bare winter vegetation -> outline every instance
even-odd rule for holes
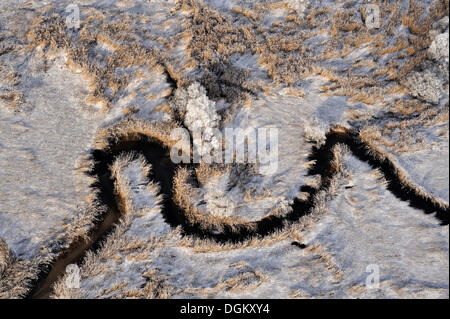
[[[379,10],[379,24],[373,28],[366,1],[310,1],[298,6],[296,1],[126,0],[117,2],[79,1],[79,27],[68,26],[67,0],[0,2],[0,298],[385,298],[448,298],[449,148],[448,1],[371,1]],[[173,163],[169,153],[186,149],[193,158],[192,141],[171,140],[173,129],[224,131],[231,128],[278,128],[278,168],[274,174],[260,172],[261,163]],[[380,268],[380,286],[370,290],[365,283],[369,264]],[[73,275],[65,269],[71,263],[80,269],[77,288],[67,284]],[[213,135],[207,137],[204,144],[222,149],[228,146]]]

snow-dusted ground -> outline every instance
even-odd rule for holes
[[[64,278],[58,284],[56,297],[153,297],[148,287],[155,284],[150,278],[145,281],[148,272],[163,283],[157,292],[161,297],[216,298],[285,298],[289,297],[304,298],[448,298],[448,275],[449,233],[448,227],[442,227],[433,216],[428,216],[395,197],[387,190],[382,175],[368,165],[346,154],[343,168],[346,177],[339,181],[335,197],[324,205],[320,222],[304,231],[294,228],[259,241],[247,242],[241,245],[218,245],[211,242],[198,242],[182,238],[176,230],[168,230],[163,220],[156,218],[159,209],[152,204],[155,200],[150,189],[142,184],[140,161],[132,162],[122,170],[127,179],[136,176],[134,184],[129,184],[130,196],[134,208],[105,243],[103,250],[96,255],[89,255],[81,271],[82,275],[81,290],[64,289]],[[366,282],[375,265],[380,273],[379,286],[367,289]],[[303,250],[291,243],[299,240],[307,247]],[[130,253],[125,245],[135,246]]]
[[[66,225],[85,209],[86,199],[89,195],[90,179],[76,171],[80,169],[79,159],[87,152],[101,118],[98,114],[89,114],[84,111],[80,96],[86,96],[87,87],[80,75],[68,72],[60,58],[52,65],[50,69],[35,80],[36,86],[28,90],[26,98],[32,110],[19,113],[11,113],[0,107],[0,156],[1,174],[0,191],[1,195],[0,208],[1,236],[7,241],[11,249],[21,258],[29,259],[38,256],[41,248],[49,245],[63,232]]]
[[[28,288],[27,283],[9,278],[36,277],[38,267],[25,271],[16,265],[25,262],[44,264],[94,228],[93,220],[100,212],[92,177],[85,173],[93,166],[89,155],[103,137],[103,129],[129,118],[187,127],[191,131],[208,128],[278,128],[279,163],[275,174],[264,173],[257,165],[211,166],[209,176],[200,176],[189,203],[207,216],[237,218],[244,222],[255,222],[276,211],[285,214],[295,198],[306,198],[300,187],[319,188],[320,176],[308,176],[313,149],[324,144],[326,133],[336,125],[356,131],[376,157],[386,157],[394,163],[404,184],[448,210],[449,197],[448,86],[448,1],[399,1],[390,3],[374,1],[380,8],[380,28],[371,29],[366,26],[365,1],[307,1],[306,6],[295,1],[191,0],[126,0],[114,2],[99,0],[76,1],[80,12],[80,29],[67,29],[68,1],[6,1],[0,4],[0,237],[18,259],[0,273],[0,297],[21,297]],[[387,190],[382,174],[347,153],[342,168],[347,173],[334,176],[334,188],[321,191],[326,200],[316,202],[312,216],[271,235],[234,245],[216,243],[181,234],[180,229],[172,229],[162,218],[157,186],[145,176],[149,166],[138,156],[117,160],[114,173],[128,204],[120,222],[98,253],[89,253],[81,264],[81,290],[67,290],[62,277],[53,292],[56,297],[204,297],[273,297],[369,298],[448,297],[448,225],[440,226],[437,219],[399,199]],[[381,287],[369,290],[365,285],[368,265],[379,266]],[[206,140],[213,147],[220,144],[213,136]],[[303,250],[291,242],[305,244]]]
[[[345,165],[350,173],[348,183],[341,188],[341,193],[329,203],[329,214],[325,215],[318,225],[305,234],[305,243],[317,246],[319,250],[329,254],[336,268],[343,272],[342,281],[338,284],[346,287],[345,292],[350,293],[351,287],[355,287],[355,291],[361,291],[363,297],[404,298],[427,298],[448,297],[448,265],[449,246],[448,241],[449,231],[448,227],[442,227],[432,216],[424,215],[422,211],[409,207],[407,203],[400,201],[387,191],[381,174],[364,163],[351,156],[346,156]],[[373,270],[368,265],[377,265],[380,275],[380,284],[378,289],[366,290],[365,285],[361,283]]]

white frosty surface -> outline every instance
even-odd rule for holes
[[[65,51],[61,50],[44,53],[39,48],[26,54],[3,55],[7,65],[14,66],[20,79],[19,87],[24,93],[24,104],[22,112],[13,112],[0,98],[0,235],[20,258],[27,259],[36,257],[41,249],[55,244],[55,238],[65,232],[64,228],[86,208],[86,196],[93,194],[90,186],[92,180],[79,170],[81,157],[88,154],[100,126],[106,126],[119,120],[125,116],[125,110],[137,106],[136,117],[159,120],[167,119],[168,113],[154,109],[167,103],[166,98],[171,92],[167,79],[160,68],[149,69],[146,65],[130,70],[121,70],[124,74],[140,71],[128,84],[110,110],[103,112],[95,105],[88,103],[86,99],[91,91],[91,80],[79,70],[67,67],[67,56]],[[160,21],[167,19],[168,13],[152,7],[145,6],[153,23],[158,26]],[[2,2],[0,6],[9,10],[1,9],[0,18],[11,23],[11,13],[15,7],[21,7],[26,2],[9,4]],[[114,53],[112,48],[106,45],[99,45],[91,52],[95,59],[102,59]],[[85,13],[94,5],[95,1],[79,1],[81,17],[86,18]],[[42,2],[29,2],[30,7],[37,8],[50,4]],[[167,1],[158,5],[168,9],[175,3]],[[65,1],[56,1],[56,7],[63,10]],[[98,1],[95,6],[99,8],[111,4]],[[5,24],[4,28],[14,28],[14,24]],[[160,32],[160,28],[154,27],[154,33]],[[42,57],[45,53],[47,61]]]
[[[168,277],[168,281],[175,286],[198,288],[191,294],[202,297],[260,298],[310,297],[341,298],[355,297],[370,298],[448,297],[448,276],[449,228],[440,226],[433,216],[427,216],[393,196],[386,188],[378,173],[352,156],[347,156],[346,165],[351,175],[347,183],[341,187],[340,194],[328,204],[328,211],[317,224],[304,234],[304,243],[311,247],[302,250],[292,245],[290,239],[271,244],[219,252],[196,253],[187,248],[165,247],[155,262]],[[367,289],[365,285],[368,274],[366,266],[376,264],[380,267],[380,289]],[[246,273],[249,281],[243,281],[241,285],[255,285],[250,289],[222,289],[219,283]],[[180,298],[192,295],[179,294]]]
[[[134,217],[133,222],[127,232],[128,235],[138,238],[148,238],[151,236],[162,236],[168,233],[170,229],[170,226],[164,222],[160,209],[157,204],[159,201],[156,194],[148,188],[148,179],[143,173],[142,161],[134,160],[124,169],[123,174],[128,180],[130,184],[131,197],[135,211],[143,210],[144,213]],[[151,225],[158,225],[159,229],[156,229]]]
[[[433,216],[427,216],[393,196],[369,167],[350,156],[346,161],[351,177],[336,198],[327,203],[328,210],[312,228],[299,235],[308,248],[302,250],[290,244],[297,238],[263,240],[245,248],[225,249],[215,246],[207,252],[183,246],[183,239],[165,223],[157,206],[157,195],[149,190],[139,162],[134,162],[125,169],[136,211],[125,231],[110,239],[109,245],[96,254],[92,253],[82,281],[82,290],[89,298],[119,296],[117,286],[125,283],[127,288],[140,290],[150,277],[143,274],[155,269],[166,283],[176,289],[175,297],[354,297],[448,297],[448,226],[441,227]],[[91,181],[78,170],[81,156],[87,154],[98,127],[112,124],[131,113],[140,118],[164,120],[170,117],[169,100],[173,87],[168,81],[164,63],[170,64],[173,78],[197,81],[204,65],[193,63],[188,49],[190,34],[183,34],[194,10],[178,7],[175,0],[125,1],[78,0],[82,21],[96,30],[97,17],[102,24],[126,22],[127,34],[145,49],[162,49],[164,58],[156,68],[146,64],[118,67],[111,71],[130,79],[111,102],[111,109],[103,112],[85,102],[93,82],[65,66],[64,52],[47,52],[45,58],[20,46],[17,52],[1,54],[0,61],[18,73],[18,85],[0,79],[1,92],[19,89],[25,94],[19,113],[13,113],[4,101],[0,99],[0,235],[19,258],[30,259],[38,256],[41,248],[48,247],[84,209]],[[331,74],[312,73],[291,85],[304,93],[304,97],[292,95],[285,85],[272,80],[260,59],[270,48],[253,53],[244,45],[243,51],[232,54],[226,62],[250,72],[248,82],[257,88],[246,106],[238,106],[236,116],[225,127],[254,128],[279,128],[279,164],[276,174],[258,174],[258,167],[239,167],[226,174],[211,178],[201,188],[196,203],[210,213],[257,221],[277,207],[284,207],[300,194],[300,187],[308,183],[308,157],[314,144],[320,144],[329,128],[336,124],[352,127],[373,119],[384,111],[391,117],[389,106],[396,99],[426,98],[443,109],[448,101],[448,84],[434,67],[418,66],[427,72],[414,70],[410,91],[402,88],[391,94],[382,91],[380,100],[349,101],[359,80],[349,83],[344,75],[369,76],[387,66],[393,56],[408,53],[406,48],[376,57],[376,29],[372,40],[346,53],[344,43],[356,31],[344,32],[342,38],[334,38],[330,29],[335,14],[350,4],[355,12],[361,12],[367,1],[341,2],[325,0],[312,2],[305,10],[305,16],[315,8],[328,6],[331,11],[318,17],[318,26],[298,31],[309,33],[325,30],[302,42],[307,55],[320,56],[330,43],[335,45],[331,57],[315,62],[315,69],[322,68]],[[449,202],[448,123],[419,129],[427,145],[423,150],[388,151],[398,165],[406,171],[411,182],[440,199]],[[217,10],[234,26],[248,25],[253,13],[262,17],[258,22],[264,37],[278,32],[273,24],[284,22],[291,11],[284,5],[267,6],[277,1],[203,0]],[[64,17],[67,1],[21,1],[0,2],[0,31],[25,31],[25,27],[17,23],[17,17],[40,17],[49,16],[54,10],[32,11],[53,4],[56,14]],[[221,127],[217,111],[230,107],[224,100],[212,101],[199,87],[187,105],[187,127],[192,128]],[[428,51],[433,59],[448,62],[448,23],[434,38]],[[101,69],[106,59],[116,54],[114,47],[104,43],[88,47],[88,60]],[[367,290],[364,284],[367,276],[366,267],[372,263],[380,267],[381,289]],[[399,37],[414,38],[402,22],[385,40],[388,53]],[[409,8],[409,0],[398,1],[401,16]],[[292,53],[280,49],[275,55],[279,58]],[[322,88],[333,85],[340,93]],[[238,7],[248,10],[249,16],[239,12]],[[295,8],[295,0],[283,2]],[[409,60],[406,56],[394,72]],[[278,69],[287,71],[286,62]],[[428,7],[432,1],[419,1]],[[328,25],[320,24],[329,17]],[[391,17],[387,13],[384,23]]]
[[[299,196],[301,186],[307,184],[309,163],[308,157],[312,150],[313,142],[324,142],[325,134],[333,124],[346,124],[348,119],[345,110],[359,110],[371,112],[361,105],[348,105],[346,97],[327,97],[319,94],[318,88],[325,82],[319,78],[310,80],[306,87],[308,91],[304,99],[287,94],[287,89],[279,89],[270,95],[259,95],[252,103],[250,108],[242,107],[238,112],[233,122],[225,126],[225,128],[238,128],[247,129],[274,128],[278,129],[278,167],[273,174],[265,174],[256,169],[251,172],[245,171],[236,174],[232,178],[226,173],[218,179],[212,178],[203,188],[207,211],[213,214],[226,216],[235,215],[247,220],[258,220],[280,205],[286,206],[290,201]],[[245,191],[251,191],[251,200],[245,197]]]
[[[387,189],[380,173],[348,154],[344,162],[350,176],[341,185],[335,198],[325,204],[326,210],[317,223],[296,238],[279,236],[254,246],[225,248],[212,244],[205,251],[195,244],[190,248],[182,244],[181,237],[169,230],[168,237],[162,239],[161,245],[147,244],[147,250],[140,248],[130,251],[119,247],[133,238],[144,240],[141,236],[142,231],[149,235],[147,241],[152,242],[152,233],[157,233],[164,221],[154,219],[145,224],[145,231],[138,219],[132,219],[130,228],[120,237],[113,235],[103,252],[99,251],[98,258],[106,254],[115,254],[115,258],[104,258],[97,262],[92,276],[87,272],[82,281],[82,291],[88,296],[118,297],[123,288],[115,289],[125,282],[127,289],[137,289],[144,284],[144,273],[150,269],[158,269],[157,274],[173,291],[173,298],[187,297],[192,298],[376,298],[448,298],[448,274],[449,228],[440,226],[434,217],[426,215],[393,196]],[[138,208],[143,197],[147,206],[143,211],[153,210],[154,195],[144,191],[145,183],[139,175],[139,162],[134,162],[125,170],[126,175],[137,180],[131,186],[133,200]],[[380,270],[380,287],[370,289],[366,287],[366,280],[371,272],[366,272],[369,265],[377,265]],[[306,249],[300,249],[290,243],[300,238]],[[104,269],[96,274],[95,269]]]
[[[126,289],[141,289],[147,280],[141,275],[151,269],[153,246],[158,246],[171,231],[170,227],[163,219],[159,205],[160,200],[153,187],[148,187],[148,182],[141,160],[135,160],[129,163],[120,173],[129,185],[130,197],[133,207],[122,219],[111,236],[106,240],[99,254],[90,254],[85,261],[85,265],[82,269],[81,288],[84,298],[108,297],[112,296],[116,286],[125,285]]]
[[[377,264],[380,270],[380,288],[371,290],[368,296],[403,298],[414,297],[443,297],[448,298],[449,270],[448,258],[449,254],[449,226],[442,227],[433,216],[425,215],[422,211],[412,208],[389,192],[380,180],[380,174],[352,156],[347,156],[345,164],[352,175],[347,185],[353,188],[342,189],[342,193],[330,202],[329,207],[330,212],[305,236],[309,245],[317,244],[330,253],[337,267],[341,268],[344,273],[343,280],[339,285],[348,286],[361,284],[370,273],[365,273],[367,265]]]
[[[13,251],[22,258],[32,258],[38,254],[41,247],[50,245],[55,236],[63,231],[63,226],[76,217],[84,207],[86,197],[89,193],[90,180],[77,170],[79,157],[86,153],[95,133],[99,119],[93,114],[87,114],[83,109],[83,99],[86,95],[87,88],[81,76],[67,71],[62,61],[58,61],[45,73],[39,75],[28,92],[26,100],[32,106],[31,110],[23,113],[11,113],[0,107],[0,237],[3,237]]]
[[[449,189],[448,185],[449,175],[449,147],[447,141],[447,145],[437,146],[421,151],[400,156],[398,160],[401,166],[407,170],[412,182],[426,190],[438,198],[442,199],[449,204]]]

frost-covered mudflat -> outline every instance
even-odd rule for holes
[[[449,85],[448,66],[449,14],[448,0],[348,1],[211,0],[33,1],[1,0],[0,4],[0,298],[46,297],[55,298],[449,298]],[[169,150],[181,144],[170,136],[175,128],[190,133],[207,132],[200,154],[228,145],[211,132],[225,133],[229,129],[278,129],[276,171],[266,171],[262,163],[172,163]],[[65,271],[66,264],[78,264],[77,287],[70,286],[74,274]],[[249,134],[248,144],[257,136]]]

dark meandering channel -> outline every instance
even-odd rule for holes
[[[283,216],[270,216],[255,222],[255,227],[250,228],[244,225],[233,228],[225,225],[222,232],[207,231],[199,225],[189,223],[182,210],[173,200],[173,180],[177,169],[181,165],[172,163],[169,156],[169,150],[156,140],[150,140],[145,136],[140,136],[132,141],[120,141],[116,143],[111,143],[108,148],[101,150],[95,150],[91,153],[96,163],[90,174],[99,180],[91,187],[99,189],[99,198],[102,204],[108,208],[104,215],[97,221],[88,241],[81,241],[74,243],[66,250],[60,254],[52,265],[43,266],[38,279],[32,285],[28,298],[44,298],[49,297],[53,285],[59,277],[63,275],[67,265],[73,263],[81,263],[87,251],[97,251],[120,218],[121,214],[114,189],[114,182],[111,177],[110,166],[119,155],[125,152],[134,152],[143,155],[152,168],[149,179],[160,184],[160,192],[165,196],[162,205],[162,213],[166,222],[173,227],[181,226],[183,234],[204,238],[209,238],[221,242],[239,242],[252,237],[263,237],[283,228],[288,223],[296,222],[303,216],[309,213],[314,204],[314,196],[320,189],[327,189],[334,172],[332,167],[333,155],[333,147],[339,143],[347,145],[354,156],[376,168],[383,174],[388,183],[388,188],[397,198],[409,202],[410,206],[423,210],[427,214],[435,213],[435,217],[439,219],[442,225],[449,225],[449,209],[441,207],[428,198],[424,197],[412,188],[402,183],[393,164],[388,160],[381,160],[369,154],[366,147],[357,134],[349,130],[332,130],[327,134],[326,143],[319,148],[314,148],[308,160],[315,160],[315,164],[310,168],[308,175],[320,174],[322,178],[322,186],[318,189],[306,186],[301,187],[301,191],[309,193],[308,200],[294,199],[289,213]],[[191,168],[195,168],[194,164],[180,164]],[[304,244],[298,243],[292,244],[304,249]],[[194,176],[193,184],[197,183]]]

